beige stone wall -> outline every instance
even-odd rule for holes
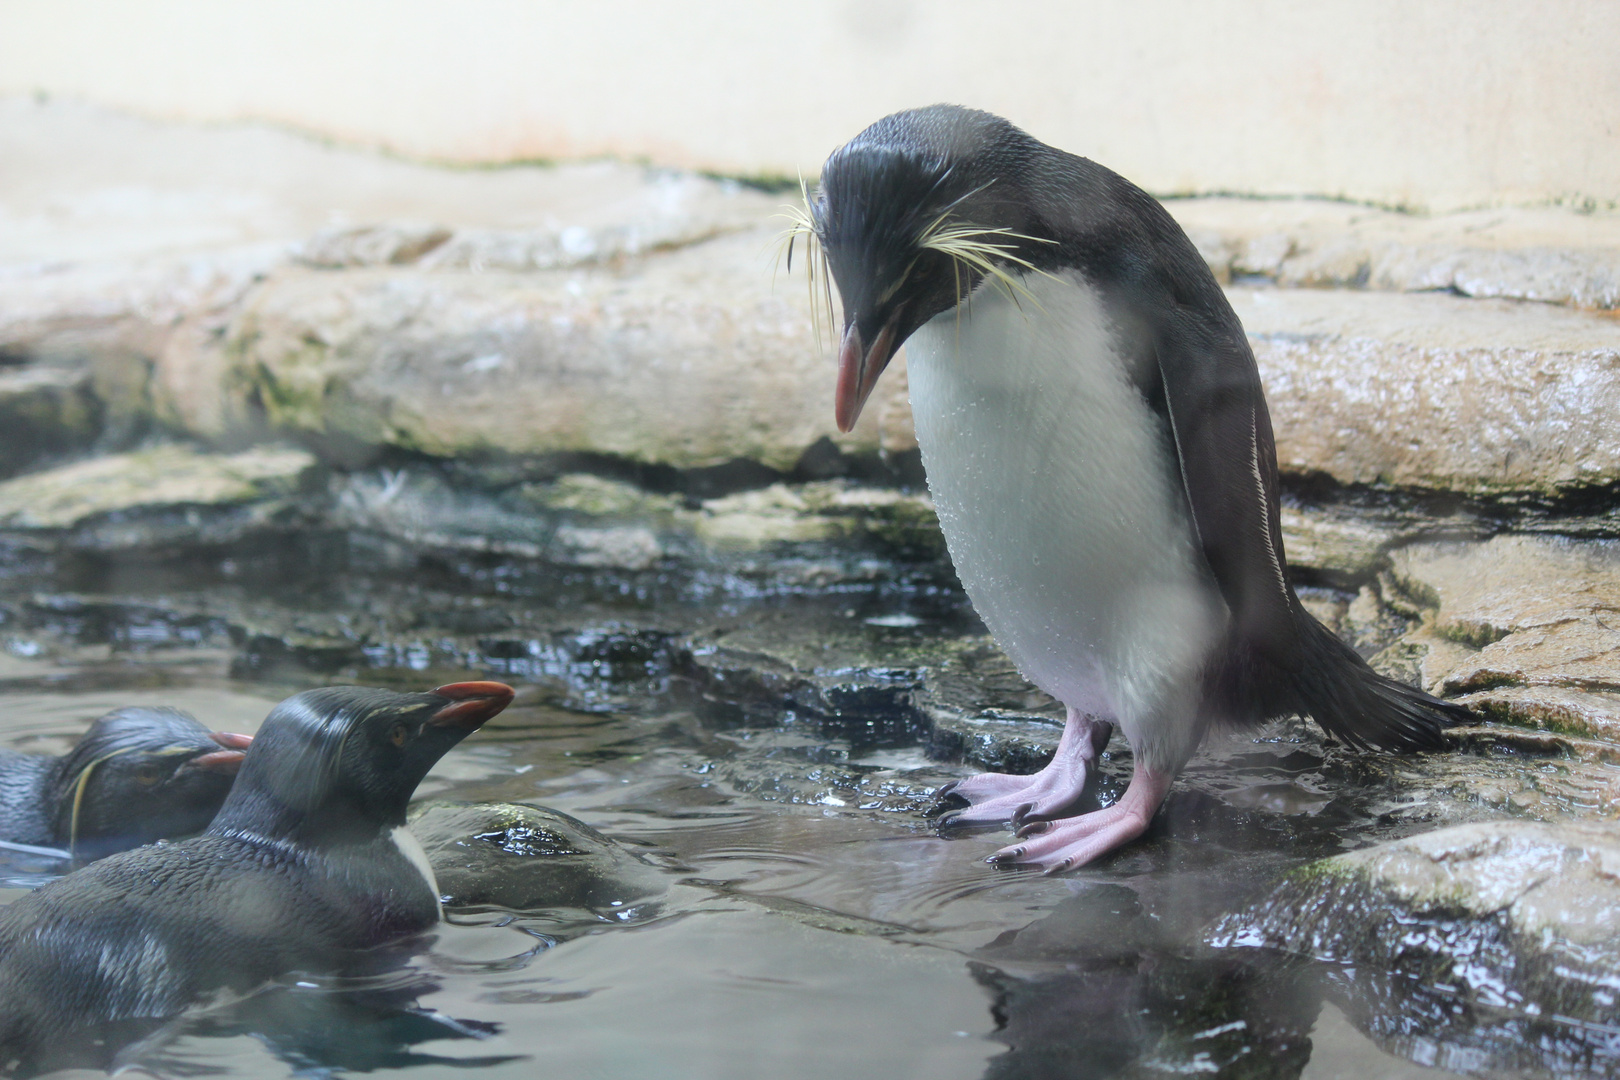
[[[1368,0],[1061,3],[889,0],[786,4],[723,0],[686,4],[541,0],[83,0],[0,0],[0,94],[48,92],[180,119],[261,118],[419,157],[475,162],[613,154],[736,173],[813,173],[829,149],[887,110],[946,99],[997,110],[1046,140],[1103,161],[1159,193],[1221,192],[1315,194],[1434,209],[1567,199],[1620,202],[1620,4],[1587,0]]]

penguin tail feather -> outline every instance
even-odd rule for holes
[[[1309,715],[1330,735],[1354,747],[1401,751],[1440,750],[1448,746],[1441,732],[1450,727],[1478,721],[1468,709],[1376,673],[1356,651],[1308,614],[1299,627],[1302,664],[1291,676],[1297,712]]]

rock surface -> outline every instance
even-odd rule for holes
[[[1547,306],[1431,295],[1394,295],[1362,292],[1233,288],[1229,294],[1255,346],[1277,436],[1279,466],[1286,472],[1327,475],[1341,484],[1431,489],[1482,495],[1515,492],[1550,493],[1620,480],[1620,444],[1610,420],[1620,408],[1620,324],[1611,318]]]
[[[760,254],[770,235],[756,231],[619,268],[522,273],[377,269],[277,272],[250,294],[221,336],[191,336],[165,353],[155,370],[159,413],[182,428],[211,439],[230,437],[254,422],[258,409],[269,426],[351,454],[388,447],[433,455],[591,453],[689,469],[720,465],[739,457],[788,473],[818,440],[832,439],[847,450],[876,452],[882,401],[852,437],[839,436],[830,415],[831,364],[812,346],[813,334],[797,295],[772,292],[769,260]]]
[[[188,506],[225,506],[296,494],[301,478],[316,464],[313,456],[304,450],[267,446],[231,455],[205,455],[180,446],[162,446],[142,452],[101,457],[0,483],[0,529],[67,529],[96,517],[132,510],[146,511]]]
[[[1427,685],[1501,719],[1588,736],[1620,740],[1620,634],[1610,627],[1620,606],[1620,550],[1614,541],[1506,534],[1482,543],[1417,544],[1395,551],[1388,582],[1425,613],[1423,626],[1411,636],[1423,648],[1422,677]]]
[[[619,921],[664,893],[666,886],[658,872],[604,835],[572,817],[546,808],[497,803],[470,804],[442,802],[417,803],[411,807],[410,827],[423,846],[438,882],[443,904],[458,909],[496,908],[520,913],[559,908],[585,909]]]
[[[1289,287],[1347,287],[1402,291],[1452,291],[1470,297],[1530,300],[1601,309],[1620,307],[1620,214],[1557,207],[1476,210],[1438,216],[1403,213],[1330,200],[1202,198],[1168,200],[1167,207],[1203,251],[1212,269],[1224,282],[1242,276],[1262,276]]]
[[[1620,841],[1609,827],[1494,822],[1440,830],[1312,864],[1289,875],[1266,900],[1244,915],[1230,917],[1212,931],[1213,944],[1278,949],[1342,967],[1338,983],[1357,1025],[1415,1060],[1476,1074],[1607,1075],[1620,972]]]
[[[771,283],[772,216],[786,199],[723,181],[609,164],[460,172],[382,159],[248,127],[192,131],[65,107],[13,105],[0,115],[0,143],[22,167],[0,182],[0,357],[28,368],[51,367],[13,408],[61,413],[59,452],[134,440],[153,423],[235,446],[272,432],[299,437],[339,466],[398,451],[439,455],[588,453],[687,470],[742,460],[790,474],[826,440],[842,454],[902,453],[914,445],[901,370],[885,379],[855,434],[841,437],[831,424],[831,367],[810,334],[800,278]],[[1352,285],[1360,289],[1233,289],[1267,378],[1284,471],[1333,481],[1489,495],[1566,492],[1620,479],[1620,451],[1609,437],[1620,335],[1612,319],[1523,300],[1613,308],[1620,228],[1613,216],[1547,208],[1426,218],[1324,202],[1212,199],[1171,202],[1226,276],[1265,275],[1284,285]],[[119,187],[72,156],[90,143],[118,165]],[[1453,290],[1493,301],[1378,291]]]

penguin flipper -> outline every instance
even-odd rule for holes
[[[1188,504],[1201,549],[1232,616],[1235,636],[1273,665],[1292,673],[1304,662],[1295,628],[1302,611],[1287,579],[1281,530],[1275,446],[1258,368],[1235,313],[1215,287],[1215,295],[1196,305],[1163,303],[1153,325],[1160,380]]]

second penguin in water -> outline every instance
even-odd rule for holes
[[[59,757],[0,749],[0,842],[64,850],[82,862],[161,839],[191,836],[205,829],[225,800],[251,739],[246,735],[211,731],[189,714],[174,708],[137,706],[118,709],[99,718],[69,752]]]
[[[512,701],[512,688],[494,682],[467,682],[416,694],[342,686],[304,692],[278,705],[259,730],[225,805],[201,837],[119,853],[51,883],[0,910],[0,1070],[27,1074],[74,1064],[105,1066],[117,1047],[214,991],[245,992],[287,970],[339,970],[353,953],[428,929],[439,919],[439,896],[431,869],[405,824],[406,805],[419,782],[444,753]]]

